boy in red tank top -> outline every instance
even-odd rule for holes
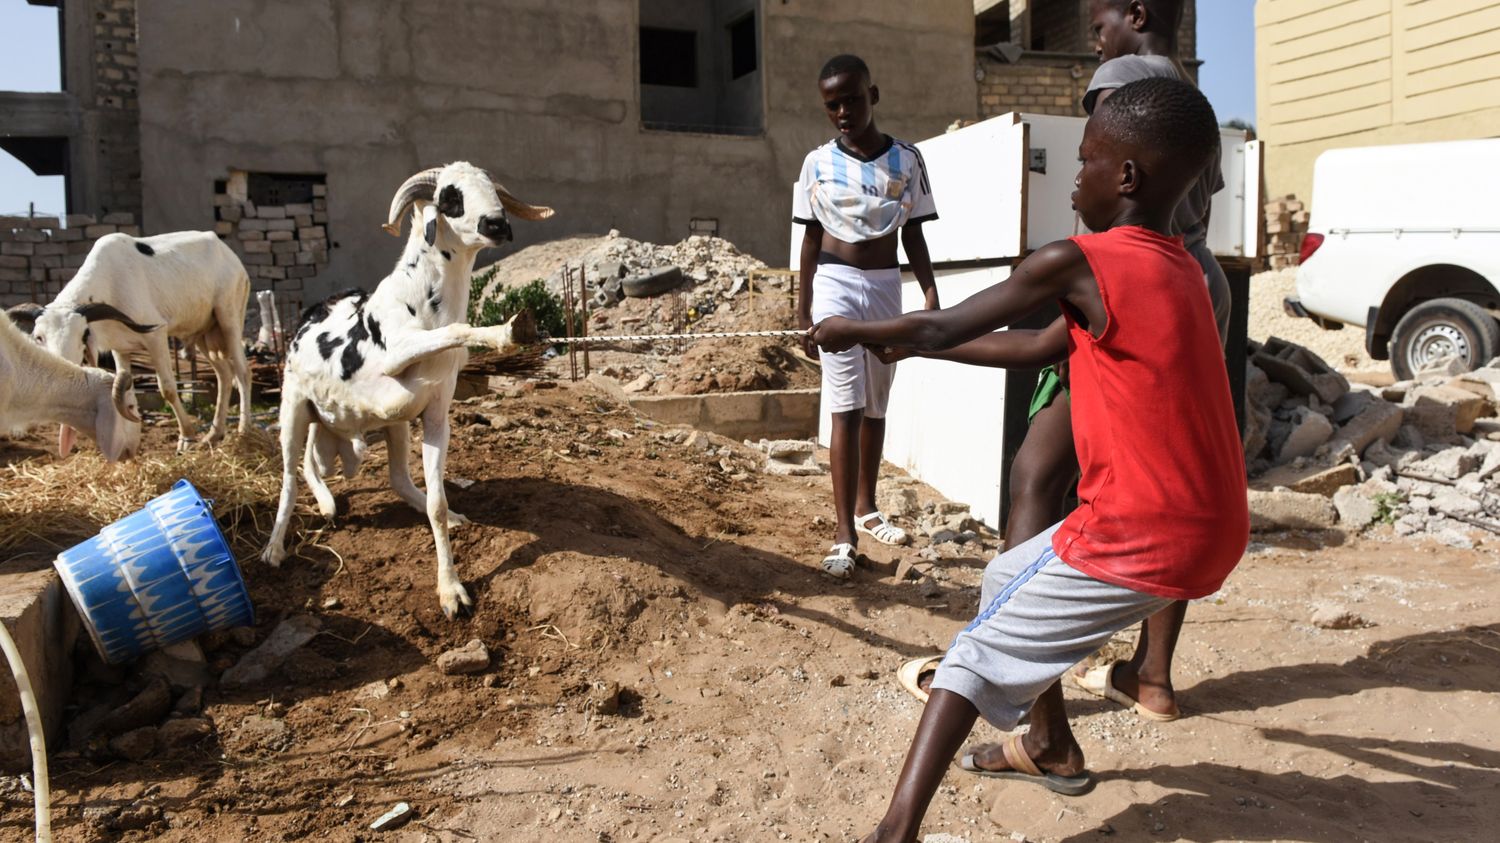
[[[911,843],[946,769],[979,716],[1008,732],[1030,709],[1040,693],[1118,632],[1177,600],[1204,596],[1217,590],[1243,554],[1248,538],[1245,472],[1230,394],[1201,268],[1169,231],[1173,211],[1217,147],[1218,130],[1211,106],[1193,86],[1176,80],[1147,79],[1125,85],[1099,105],[1084,131],[1073,203],[1093,233],[1053,243],[1031,254],[1005,281],[953,307],[874,323],[832,318],[815,325],[810,336],[824,349],[836,351],[860,345],[942,351],[968,363],[1042,359],[1065,338],[1071,372],[1074,435],[1081,469],[1078,507],[1059,524],[994,559],[986,569],[979,616],[955,638],[932,683],[931,694],[886,815],[864,843]],[[1060,755],[1015,735],[1000,746],[977,749],[962,758],[961,768],[983,775],[1039,782],[1059,793],[1078,794],[1092,786],[1076,744]],[[1066,323],[1043,331],[997,331],[1052,301],[1060,303]]]

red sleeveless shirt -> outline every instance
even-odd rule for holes
[[[1171,599],[1191,599],[1215,592],[1242,557],[1249,535],[1246,473],[1227,374],[1201,267],[1184,249],[1182,237],[1168,237],[1135,225],[1071,238],[1083,252],[1096,279],[1107,319],[1103,334],[1094,338],[1070,305],[1063,308],[1069,327],[1069,370],[1074,438],[1081,471],[1078,508],[1067,516],[1052,542],[1062,561],[1096,579]]]

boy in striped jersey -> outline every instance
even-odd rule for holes
[[[823,66],[819,80],[820,98],[839,136],[807,154],[794,196],[793,219],[805,226],[800,263],[799,323],[803,329],[834,315],[863,320],[889,319],[901,314],[901,281],[897,255],[897,232],[925,298],[924,309],[938,309],[939,303],[922,223],[937,218],[926,167],[915,146],[881,133],[874,122],[873,109],[880,96],[865,63],[854,55],[837,55]],[[860,532],[886,544],[904,544],[908,537],[876,508],[876,483],[883,450],[886,408],[895,368],[859,346],[838,353],[822,353],[822,400],[832,413],[831,465],[836,515],[836,541],[820,568],[833,577],[848,578],[852,572]],[[809,357],[820,357],[815,343],[803,341]]]

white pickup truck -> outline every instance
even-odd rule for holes
[[[1376,360],[1389,359],[1397,378],[1405,379],[1442,357],[1458,356],[1473,370],[1500,354],[1500,169],[1500,139],[1492,139],[1329,150],[1315,161],[1309,230],[1302,245],[1296,297],[1285,299],[1285,311],[1334,330],[1351,324],[1365,329],[1367,353]]]

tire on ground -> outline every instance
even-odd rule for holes
[[[1500,324],[1484,308],[1468,300],[1453,298],[1440,298],[1420,303],[1407,312],[1396,325],[1391,341],[1390,358],[1395,376],[1401,380],[1409,380],[1422,368],[1449,354],[1461,357],[1469,370],[1480,367],[1500,354]]]
[[[628,297],[640,298],[654,296],[674,289],[681,285],[684,279],[681,269],[676,266],[666,266],[653,269],[643,274],[629,277],[623,280],[621,287],[623,294]]]

